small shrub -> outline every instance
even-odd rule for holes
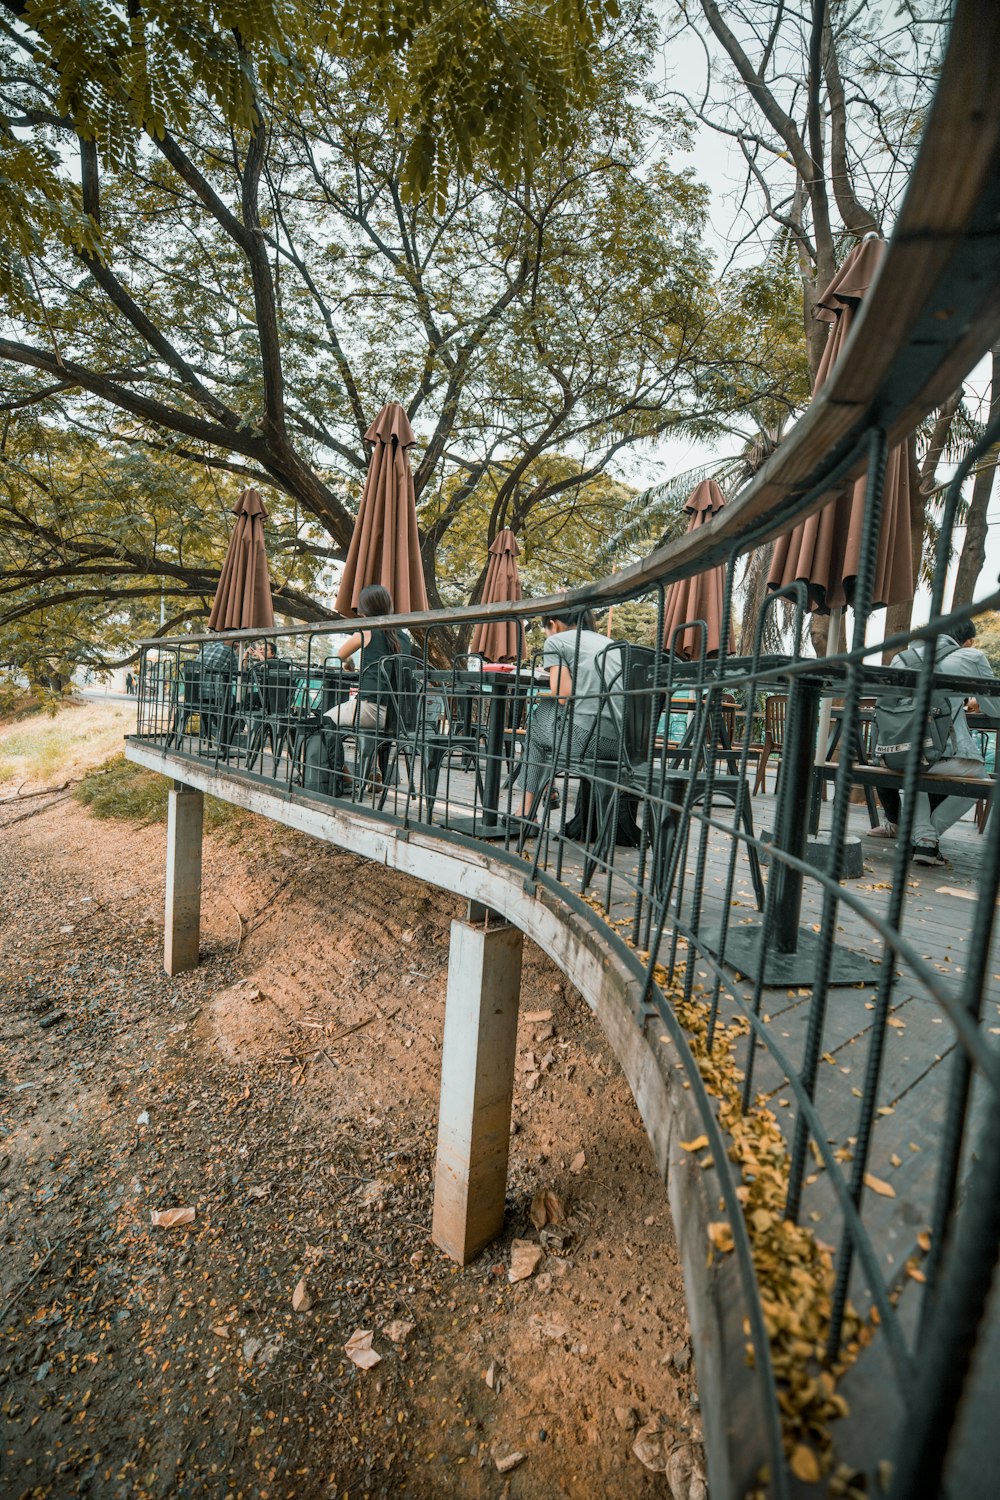
[[[170,780],[129,761],[120,753],[87,775],[76,789],[74,795],[96,817],[122,819],[147,824],[166,821]],[[236,833],[254,817],[242,809],[210,796],[205,799],[204,826],[207,831]]]
[[[147,823],[166,819],[170,783],[167,779],[126,760],[124,754],[118,754],[84,777],[74,793],[77,800],[89,808],[93,816],[100,818],[117,818]]]

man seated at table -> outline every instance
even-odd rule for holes
[[[934,799],[937,805],[933,807],[928,792],[917,791],[912,836],[912,858],[915,865],[946,866],[949,861],[940,853],[939,838],[976,802],[976,793],[969,796],[952,795]],[[965,695],[948,697],[951,723],[945,755],[927,769],[926,775],[958,778],[981,778],[986,774],[981,745],[968,727]],[[977,629],[971,620],[956,626],[950,635],[942,634],[937,640],[936,671],[948,675],[994,679],[992,667],[985,653],[973,645]],[[922,659],[926,643],[921,639],[893,660],[892,666],[913,667],[911,655]],[[992,716],[1000,716],[1000,698],[979,694],[979,710]]]
[[[542,624],[546,637],[540,664],[549,673],[549,694],[537,699],[528,734],[524,767],[524,798],[521,817],[530,822],[540,795],[560,768],[594,757],[610,761],[617,758],[621,733],[621,708],[613,696],[610,700],[611,722],[597,723],[602,687],[612,684],[603,680],[600,659],[611,643],[594,630],[590,611],[568,611],[543,618]],[[571,733],[567,722],[570,698],[574,701]],[[621,673],[620,657],[613,668],[614,677]],[[560,764],[556,765],[557,747]]]

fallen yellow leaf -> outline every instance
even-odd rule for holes
[[[697,1151],[702,1149],[708,1145],[708,1136],[703,1134],[696,1137],[688,1141],[683,1141],[679,1144],[684,1151],[691,1152]]]
[[[725,1253],[733,1249],[734,1243],[731,1226],[725,1221],[709,1223],[708,1230],[709,1238],[713,1247],[721,1253]]]
[[[804,1444],[798,1444],[793,1451],[790,1460],[790,1466],[794,1475],[804,1483],[818,1483],[821,1477],[820,1465],[817,1456],[813,1450]]]
[[[896,1195],[895,1190],[891,1185],[869,1173],[865,1173],[863,1178],[865,1185],[877,1194],[885,1197],[894,1198]]]

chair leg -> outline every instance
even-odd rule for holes
[[[619,795],[618,788],[614,787],[611,791],[600,814],[595,838],[587,841],[587,851],[584,861],[581,891],[585,893],[602,857],[610,864],[614,849],[617,826]],[[597,801],[596,793],[593,801]]]
[[[276,780],[277,778],[278,766],[282,755],[289,746],[289,731],[287,727],[281,725],[276,729],[273,747],[273,773]]]
[[[753,792],[754,796],[762,791],[766,792],[766,771],[769,757],[775,748],[770,736],[766,735],[758,758],[756,776]]]
[[[252,771],[259,756],[262,769],[263,771],[263,758],[265,738],[269,733],[269,726],[265,723],[254,726],[249,738],[246,769]]]
[[[439,752],[433,751],[425,757],[423,768],[422,791],[426,812],[426,818],[429,825],[433,822],[433,813],[439,785],[440,773],[443,757]]]
[[[664,905],[669,901],[669,892],[666,886],[667,874],[676,837],[679,814],[668,810],[659,821],[656,829],[651,860],[651,881],[656,896]]]
[[[759,852],[753,844],[747,844],[747,854],[751,872],[751,876],[758,910],[763,912],[765,895],[759,856]],[[754,837],[752,811],[744,797],[741,816],[744,830],[750,838]]]

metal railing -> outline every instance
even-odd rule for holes
[[[488,841],[497,858],[524,863],[527,876],[586,903],[608,942],[627,942],[645,963],[645,995],[682,1059],[706,1130],[702,1151],[719,1177],[720,1209],[711,1244],[736,1260],[745,1300],[748,1362],[766,1386],[767,1488],[783,1497],[810,1466],[800,1447],[830,1461],[829,1432],[858,1371],[880,1370],[881,1406],[843,1420],[862,1467],[893,1459],[892,1496],[931,1495],[960,1482],[976,1439],[967,1415],[980,1397],[972,1370],[1000,1246],[1000,1056],[994,1038],[993,926],[1000,879],[1000,823],[995,808],[947,899],[962,961],[929,926],[908,859],[918,794],[931,790],[916,744],[895,786],[903,800],[886,880],[844,881],[861,795],[893,788],[893,778],[865,757],[866,700],[905,686],[925,723],[936,692],[974,696],[983,682],[938,672],[932,645],[966,619],[1000,606],[1000,592],[948,614],[943,598],[964,480],[1000,437],[995,419],[956,472],[944,499],[927,625],[873,644],[867,641],[888,448],[945,398],[1000,333],[1000,107],[994,85],[1000,58],[998,7],[960,4],[925,144],[877,287],[829,384],[763,470],[714,522],[621,574],[554,600],[522,601],[515,615],[528,626],[523,654],[501,671],[446,653],[457,627],[514,613],[470,608],[370,622],[410,635],[360,684],[335,654],[359,623],[146,642],[141,651],[137,739],[279,791],[455,841]],[[669,585],[710,565],[725,568],[725,612],[731,611],[739,556],[815,510],[832,489],[867,470],[867,503],[849,649],[818,659],[805,650],[809,599],[802,583],[773,594],[760,610],[752,653],[681,660],[662,639]],[[600,656],[582,626],[563,634],[574,692],[561,704],[553,696],[541,621],[568,610],[599,609],[624,599],[645,601],[649,643],[611,642]],[[776,795],[752,795],[764,699],[780,695],[786,708]],[[822,700],[835,701],[840,755],[814,765]],[[914,639],[930,642],[916,671],[876,665]],[[768,619],[779,618],[790,648],[778,657],[761,650]],[[894,1170],[907,1187],[908,1217],[892,1210]],[[902,1067],[892,1037],[908,1025],[913,1036]],[[808,842],[810,823],[823,829],[822,863]],[[996,801],[987,779],[964,792]],[[832,783],[832,801],[820,810],[820,782]],[[959,170],[953,155],[957,138],[969,146]],[[538,792],[527,818],[524,788]]]

